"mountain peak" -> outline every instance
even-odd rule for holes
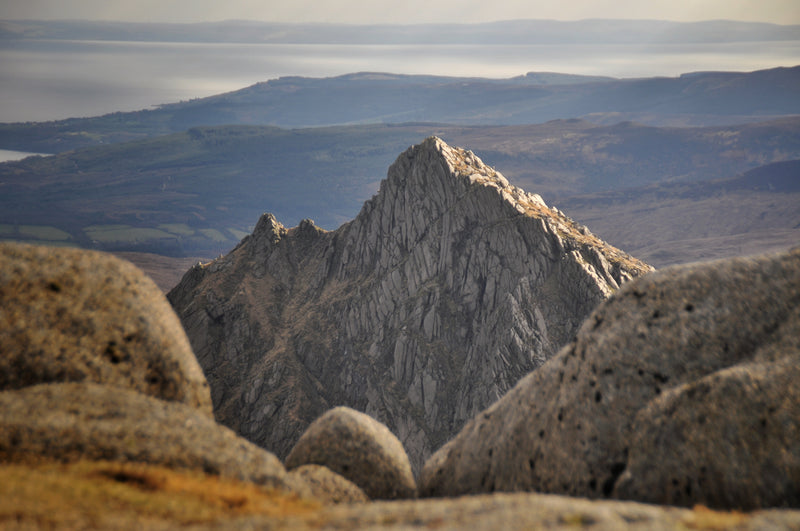
[[[433,136],[403,152],[389,168],[377,194],[365,204],[354,220],[329,233],[306,221],[288,231],[269,214],[262,217],[254,233],[214,266],[192,270],[169,295],[210,383],[217,418],[246,437],[284,457],[309,423],[333,405],[346,405],[366,413],[388,425],[405,446],[415,468],[474,415],[499,398],[523,376],[541,365],[574,335],[591,310],[627,280],[653,269],[606,244],[535,195],[511,185],[499,172],[483,163],[476,155]]]
[[[528,193],[523,190],[509,184],[508,180],[499,172],[485,163],[471,151],[462,148],[452,147],[438,137],[429,137],[418,146],[420,151],[432,151],[441,155],[447,163],[452,175],[456,178],[467,178],[470,183],[494,188],[513,206],[522,213],[530,209],[547,208],[545,202],[539,195]],[[412,147],[409,151],[416,149]]]
[[[261,247],[267,242],[272,244],[276,244],[287,234],[287,230],[277,219],[272,213],[265,213],[259,219],[252,233],[252,237],[261,240]]]
[[[650,267],[597,238],[585,227],[573,221],[557,209],[548,207],[542,197],[514,186],[498,171],[487,165],[471,151],[449,145],[440,138],[433,136],[405,150],[390,167],[376,195],[366,203],[357,217],[345,229],[345,248],[361,247],[364,241],[372,243],[358,255],[354,254],[342,263],[340,274],[346,276],[357,272],[387,271],[400,262],[429,235],[445,231],[444,240],[458,238],[459,233],[474,227],[515,226],[519,224],[533,224],[554,235],[561,248],[589,248],[598,250],[617,270],[650,271]],[[616,288],[623,279],[611,273],[605,280]],[[435,252],[441,252],[434,242]],[[392,236],[384,239],[380,234]]]

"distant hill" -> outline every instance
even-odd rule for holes
[[[332,78],[285,77],[264,82],[233,92],[190,101],[163,105],[156,109],[112,114],[94,118],[74,119],[42,123],[0,124],[0,148],[31,152],[56,153],[81,147],[143,138],[184,131],[190,127],[224,125],[264,125],[295,128],[350,124],[442,123],[470,125],[505,125],[542,123],[554,119],[582,118],[598,124],[613,124],[623,121],[662,126],[709,126],[761,121],[787,115],[800,115],[800,66],[747,73],[707,72],[688,74],[674,78],[623,79],[591,78],[539,73],[503,80],[366,73],[351,74]]]
[[[497,168],[514,184],[537,193],[615,245],[637,251],[655,265],[697,259],[712,246],[707,243],[662,257],[664,245],[678,237],[710,238],[735,235],[742,238],[761,227],[757,217],[773,203],[792,201],[793,165],[765,169],[785,176],[770,189],[737,191],[736,211],[708,191],[702,204],[695,196],[720,185],[705,182],[728,178],[771,163],[800,159],[800,117],[754,124],[703,128],[656,128],[629,123],[601,126],[578,120],[560,120],[538,125],[491,127],[448,126],[431,124],[367,125],[290,130],[271,127],[239,126],[197,127],[181,133],[0,164],[0,238],[76,245],[114,251],[142,251],[175,256],[213,256],[231,249],[251,228],[262,212],[270,212],[289,226],[309,217],[324,229],[334,229],[354,216],[376,189],[395,155],[426,136],[436,135],[453,144],[469,146],[486,162]],[[736,213],[753,224],[733,231],[723,221]],[[789,215],[777,217],[768,230],[792,229]],[[761,183],[758,172],[745,178]],[[696,211],[680,210],[690,204]]]

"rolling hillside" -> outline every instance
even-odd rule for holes
[[[190,101],[163,105],[156,109],[112,114],[99,117],[40,123],[0,124],[0,148],[41,153],[57,153],[77,148],[182,132],[191,127],[225,125],[264,125],[295,128],[351,124],[398,124],[414,122],[483,125],[535,124],[557,119],[582,118],[598,124],[615,124],[624,120],[657,126],[706,126],[748,123],[800,114],[800,66],[747,73],[709,72],[687,74],[674,78],[616,79],[535,73],[503,80],[366,73],[352,74],[331,78],[285,77],[264,82],[233,92]]]

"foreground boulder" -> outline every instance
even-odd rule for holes
[[[239,433],[284,458],[311,422],[333,406],[345,405],[368,414],[388,426],[404,446],[416,471],[433,451],[456,434],[469,419],[506,393],[519,379],[543,363],[572,338],[588,314],[624,282],[652,270],[649,266],[606,244],[535,195],[519,189],[473,154],[432,137],[402,153],[390,168],[376,195],[366,203],[356,218],[332,232],[323,231],[307,220],[289,230],[267,213],[232,252],[208,264],[195,266],[169,294],[210,384],[216,418]]]
[[[729,260],[669,269],[630,282],[589,316],[575,339],[553,359],[524,379],[498,402],[480,414],[427,462],[419,482],[422,495],[439,496],[498,491],[532,490],[590,497],[622,497],[655,503],[685,505],[704,504],[716,508],[800,507],[800,390],[796,384],[800,375],[800,249],[779,255]]]
[[[291,469],[308,464],[322,465],[348,479],[361,488],[372,499],[383,499],[410,498],[416,496],[416,486],[408,458],[400,441],[383,425],[367,415],[345,407],[338,407],[329,411],[311,424],[292,450],[286,460],[286,468]]]
[[[82,460],[97,461],[142,462],[177,469],[188,469],[251,482],[260,485],[288,490],[285,468],[274,455],[248,442],[195,408],[183,404],[163,401],[132,391],[89,383],[40,384],[20,390],[0,392],[0,462],[18,462],[53,460],[68,462]]]
[[[132,390],[166,400],[181,402],[200,409],[210,415],[212,411],[208,385],[179,321],[161,292],[151,280],[133,265],[108,254],[77,249],[45,247],[13,243],[0,243],[0,390],[17,389],[41,383],[79,381],[94,382]]]
[[[301,466],[289,471],[289,478],[299,480],[309,491],[314,500],[329,503],[358,503],[370,501],[368,496],[355,484],[324,466],[310,464]]]

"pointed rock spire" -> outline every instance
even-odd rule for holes
[[[333,405],[348,405],[385,423],[402,441],[415,468],[475,414],[499,398],[523,376],[542,364],[573,336],[591,310],[628,279],[652,270],[649,266],[604,243],[536,196],[511,185],[503,176],[472,153],[432,137],[402,153],[391,166],[375,197],[365,203],[357,218],[330,233],[305,224],[287,231],[271,217],[263,217],[254,233],[222,261],[229,265],[203,275],[189,275],[169,294],[209,379],[218,419],[283,458],[308,424]]]

